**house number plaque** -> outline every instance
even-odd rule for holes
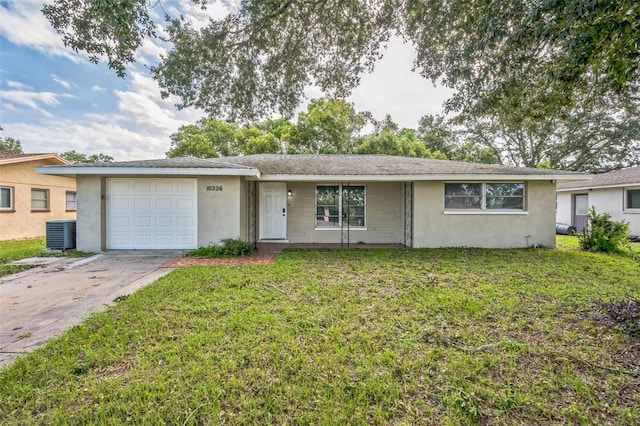
[[[206,187],[206,191],[223,191],[223,186],[211,185],[213,186],[208,186]]]

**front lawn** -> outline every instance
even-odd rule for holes
[[[26,258],[39,256],[45,248],[45,240],[44,236],[39,238],[35,238],[16,240],[0,241],[0,277],[6,275],[19,272],[33,267],[33,265],[11,265],[10,262]]]
[[[640,338],[623,335],[600,309],[600,301],[640,298],[640,267],[629,256],[586,253],[573,250],[510,250],[444,249],[422,250],[285,251],[274,265],[235,267],[191,267],[179,269],[123,300],[8,368],[0,371],[0,423],[13,424],[345,424],[640,424]]]

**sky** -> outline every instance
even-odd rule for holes
[[[160,55],[169,47],[156,40],[146,40],[136,55],[136,62],[128,68],[126,78],[120,78],[102,62],[96,65],[89,61],[87,55],[67,49],[41,12],[43,0],[0,1],[0,126],[4,129],[0,135],[20,140],[24,153],[63,152],[73,150],[86,154],[106,153],[118,161],[163,158],[170,147],[170,135],[178,130],[180,126],[193,123],[206,114],[194,108],[179,110],[174,106],[178,98],[161,99],[159,87],[148,72],[148,66],[156,64]],[[443,102],[453,93],[447,89],[436,87],[429,81],[411,72],[412,48],[395,38],[372,73],[364,76],[349,99],[358,111],[370,111],[378,120],[389,114],[402,127],[416,127],[419,118],[426,114],[443,114]],[[204,12],[190,0],[164,0],[164,10],[174,16],[182,15],[201,25],[210,17],[224,17],[228,12],[221,2],[212,2]],[[319,90],[309,87],[306,101],[323,95]],[[164,13],[153,7],[151,14]],[[299,110],[307,109],[304,103]]]

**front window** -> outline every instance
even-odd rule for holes
[[[49,210],[49,190],[45,189],[31,189],[31,207],[32,211],[45,211]]]
[[[13,200],[13,187],[6,187],[2,186],[4,187],[0,187],[0,211],[14,211]]]
[[[632,190],[626,190],[627,194],[626,207],[628,209],[640,209],[640,189],[634,189]]]
[[[366,194],[364,185],[318,185],[316,193],[316,216],[315,223],[317,228],[338,228],[343,226],[356,227],[365,227],[366,221]]]
[[[68,191],[67,191],[65,196],[65,200],[66,210],[69,211],[76,211],[77,207],[76,196],[76,192]]]
[[[467,210],[490,211],[525,211],[525,184],[521,182],[519,183],[445,183],[444,205],[446,210]]]

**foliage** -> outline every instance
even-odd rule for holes
[[[598,214],[593,206],[591,207],[587,215],[588,225],[583,228],[582,235],[579,236],[580,246],[583,250],[599,252],[612,252],[618,250],[628,243],[627,238],[630,232],[629,223],[622,221],[612,221],[609,213],[604,213]]]
[[[465,137],[475,147],[482,147],[496,153],[503,163],[520,166],[537,167],[543,164],[550,168],[598,173],[640,164],[640,112],[636,106],[629,102],[624,102],[618,98],[610,98],[580,104],[561,116],[554,115],[547,105],[536,105],[528,99],[522,105],[515,99],[493,108],[490,114],[479,116],[465,115],[457,117],[455,121],[462,124]]]
[[[625,335],[607,332],[600,326],[603,314],[593,309],[593,299],[618,300],[628,297],[639,298],[640,269],[627,258],[584,251],[442,249],[438,250],[394,250],[284,251],[275,264],[262,266],[181,268],[145,287],[34,352],[25,355],[0,372],[0,388],[4,390],[0,416],[6,424],[111,423],[155,424],[456,424],[637,424],[640,378],[635,374],[638,346]]]
[[[34,267],[31,265],[11,265],[10,262],[30,257],[38,256],[45,248],[45,239],[41,237],[39,238],[16,240],[0,241],[0,277],[3,276],[19,272]]]
[[[301,112],[298,116],[296,125],[292,128],[287,153],[294,154],[346,154],[353,153],[360,132],[370,119],[370,113],[357,113],[352,104],[340,99],[314,99],[309,104],[306,112]]]
[[[184,19],[172,19],[167,31],[173,48],[153,70],[165,91],[181,96],[181,106],[193,105],[204,109],[213,116],[252,119],[277,112],[289,116],[300,102],[307,84],[314,83],[330,96],[343,97],[358,84],[360,75],[371,70],[391,34],[400,34],[417,48],[414,68],[424,77],[457,89],[457,94],[447,103],[450,109],[480,112],[516,95],[538,104],[550,102],[556,109],[577,104],[578,94],[597,100],[611,94],[637,94],[640,77],[640,50],[637,45],[640,34],[640,8],[634,0],[607,0],[588,2],[577,0],[537,2],[508,1],[479,3],[456,0],[445,3],[393,0],[304,2],[300,1],[270,2],[244,0],[225,18],[212,20],[200,30]],[[70,48],[87,52],[94,63],[103,55],[120,76],[145,37],[155,37],[155,23],[151,21],[146,0],[133,0],[116,3],[88,0],[56,0],[42,11]],[[193,0],[204,7],[205,0]]]
[[[19,154],[24,153],[20,141],[11,137],[2,136],[0,139],[0,153],[6,153]],[[0,127],[0,131],[3,131],[2,127]]]
[[[640,337],[640,299],[628,298],[630,299],[616,300],[612,300],[602,303],[602,308],[613,321],[615,325],[628,335]]]
[[[211,245],[192,250],[186,253],[186,256],[191,257],[213,258],[220,257],[231,257],[246,256],[253,253],[253,243],[239,239],[226,238],[221,240],[219,244]]]
[[[102,153],[89,155],[75,151],[76,150],[71,150],[59,154],[60,157],[72,163],[96,163],[113,162],[114,158],[108,155]]]

